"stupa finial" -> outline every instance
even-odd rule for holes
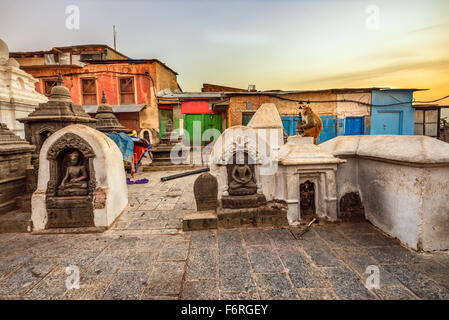
[[[107,104],[107,102],[104,90],[102,92],[102,96],[101,103],[103,104]]]
[[[64,81],[62,75],[62,73],[60,72],[58,73],[57,84],[58,86],[62,86],[64,85]]]

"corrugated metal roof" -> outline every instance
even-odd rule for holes
[[[428,89],[404,88],[399,88],[397,89],[385,87],[372,87],[368,88],[336,88],[326,89],[304,90],[294,90],[284,91],[280,90],[260,91],[236,92],[191,92],[173,93],[173,92],[158,94],[158,97],[163,98],[193,99],[195,98],[200,99],[219,98],[225,96],[252,95],[284,95],[298,93],[308,93],[313,92],[332,91],[337,93],[350,92],[368,92],[376,90],[383,91],[417,91],[426,90]]]
[[[112,108],[114,113],[125,113],[129,112],[130,113],[135,112],[139,112],[147,106],[144,104],[135,105],[137,104],[131,104],[133,105],[111,105]],[[97,105],[93,105],[91,106],[83,106],[84,111],[91,114],[97,112],[98,107]]]
[[[216,98],[220,98],[223,93],[221,92],[176,92],[178,93],[170,92],[172,93],[158,94],[159,99],[160,98],[176,98],[180,99],[197,98],[201,99]]]

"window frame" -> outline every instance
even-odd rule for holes
[[[136,94],[135,77],[133,76],[127,76],[125,77],[118,77],[118,86],[119,100],[119,104],[121,105],[130,104],[128,103],[123,103],[122,95],[131,95],[131,93],[133,97],[131,105],[132,104],[136,104]],[[131,79],[132,81],[132,91],[126,92],[122,92],[122,81],[127,79]]]
[[[43,93],[46,97],[50,97],[52,88],[57,85],[57,78],[52,78],[50,79],[43,79],[42,89]],[[45,85],[49,82],[54,82],[54,83],[49,89],[47,94],[47,85]]]
[[[80,83],[81,97],[82,105],[88,105],[86,104],[85,103],[85,95],[95,96],[95,104],[92,105],[98,105],[98,97],[97,82],[97,78],[93,77],[86,77],[84,78],[80,78]],[[85,93],[84,90],[84,82],[89,80],[93,80],[94,82],[94,93]]]

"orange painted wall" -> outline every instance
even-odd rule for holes
[[[157,103],[156,92],[165,88],[169,88],[173,91],[178,88],[176,74],[161,66],[157,62],[129,63],[104,64],[93,64],[82,67],[71,67],[58,66],[57,68],[45,66],[41,67],[22,67],[25,71],[31,74],[40,81],[36,84],[37,91],[43,93],[43,79],[55,79],[60,71],[64,76],[64,84],[70,91],[73,102],[82,105],[81,82],[81,78],[96,78],[97,104],[101,103],[102,90],[106,95],[108,104],[113,105],[120,105],[119,84],[119,78],[132,76],[134,79],[135,95],[135,104],[145,104],[147,107],[140,112],[140,128],[159,128],[159,119]],[[134,75],[137,74],[143,74],[147,72],[152,77],[153,81],[147,75]]]
[[[74,74],[72,75],[64,76],[64,84],[70,91],[72,99],[76,104],[83,104],[81,92],[81,79],[86,78],[96,78],[97,94],[97,104],[100,104],[102,91],[104,90],[109,104],[114,105],[119,105],[119,78],[124,77],[133,77],[135,89],[135,104],[151,104],[154,95],[152,91],[153,85],[150,79],[144,75],[132,75],[147,72],[155,79],[155,68],[151,63],[137,64],[119,63],[121,64],[107,64],[89,65],[81,68],[73,67],[45,68],[23,68],[29,73],[38,79],[39,83],[36,87],[38,91],[42,93],[43,83],[44,79],[56,78],[59,72],[63,74]]]

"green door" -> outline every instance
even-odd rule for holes
[[[221,134],[222,130],[222,119],[220,114],[206,114],[204,115],[205,121],[204,131],[205,131],[209,129],[215,129],[219,131]],[[203,144],[206,144],[215,140],[215,138],[213,137],[209,137],[208,141],[203,141]]]
[[[195,138],[195,145],[199,145],[200,143],[203,145],[207,144],[208,141],[202,141],[204,132],[209,129],[216,129],[222,132],[222,120],[220,114],[184,114],[184,130],[188,132],[191,144],[193,144]],[[201,132],[194,137],[194,128],[199,128],[197,129]],[[215,140],[212,137],[210,140],[211,141]]]
[[[242,125],[245,126],[247,125],[253,116],[254,114],[254,112],[246,112],[242,113]]]
[[[170,109],[159,109],[159,113],[160,131],[160,137],[162,137],[164,135],[168,121],[169,119],[173,119],[173,111]]]

